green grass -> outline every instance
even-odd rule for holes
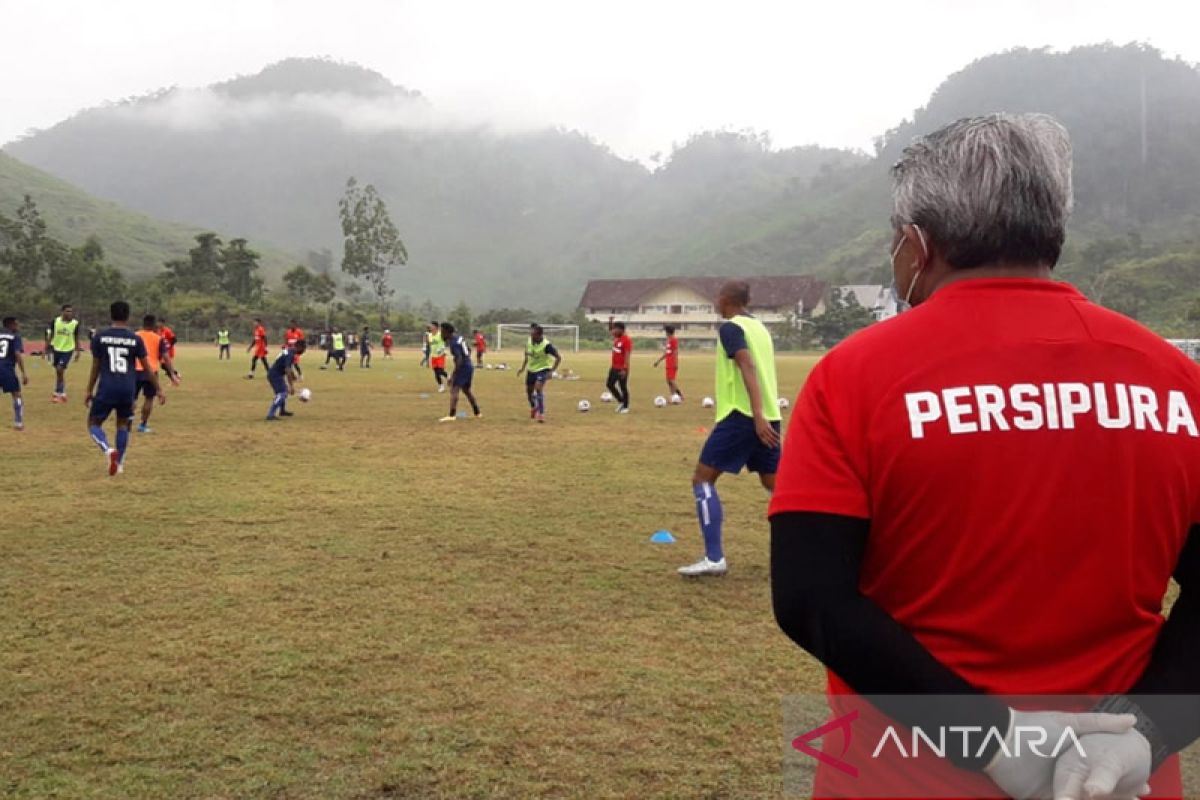
[[[33,365],[25,433],[0,430],[9,466],[22,488],[5,495],[7,520],[0,550],[0,794],[16,797],[513,797],[772,797],[781,791],[780,699],[784,694],[821,689],[822,672],[776,630],[769,607],[766,499],[755,478],[723,479],[731,576],[719,581],[683,582],[673,570],[701,554],[688,481],[711,417],[698,403],[711,389],[711,355],[684,354],[682,369],[686,406],[657,410],[650,399],[666,389],[644,355],[633,372],[634,413],[621,417],[597,401],[607,367],[602,353],[568,357],[584,380],[549,385],[549,424],[532,424],[516,372],[481,371],[476,385],[486,418],[438,425],[447,405],[411,352],[368,371],[320,372],[315,352],[304,358],[314,400],[285,423],[262,423],[270,397],[265,380],[243,380],[248,358],[218,364],[212,350],[196,347],[179,356],[185,382],[154,415],[155,434],[134,438],[124,475],[110,480],[85,432],[81,402],[87,360],[70,369],[68,406],[49,405],[52,372]],[[780,357],[783,394],[794,396],[814,359]],[[676,532],[678,545],[650,545],[649,535],[662,527]],[[580,396],[594,401],[589,415],[573,410]]]

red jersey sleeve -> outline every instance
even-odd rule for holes
[[[832,391],[825,361],[813,369],[799,397],[789,424],[769,513],[796,511],[816,512],[869,519],[870,508],[864,441],[853,433],[854,426],[847,423],[848,414],[838,414],[839,408],[835,404],[843,399]]]

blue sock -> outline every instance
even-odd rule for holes
[[[15,421],[15,424],[19,425],[23,424],[23,399],[19,397],[14,396],[12,401]]]
[[[106,435],[102,427],[98,425],[90,425],[89,430],[92,440],[98,445],[102,452],[106,453],[110,448]]]
[[[129,443],[130,433],[128,429],[124,424],[118,426],[116,434],[116,448],[118,452],[119,460],[122,464]]]
[[[538,391],[535,393],[536,401],[536,406],[538,413],[544,414],[545,408],[545,398],[544,391]]]
[[[65,380],[59,377],[56,381],[56,385],[55,394],[63,394],[65,391]]]
[[[697,513],[704,540],[707,559],[713,561],[719,561],[723,558],[722,535],[723,510],[720,499],[713,485],[708,482],[693,486],[694,495],[697,502]]]

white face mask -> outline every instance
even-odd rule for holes
[[[892,289],[892,294],[896,298],[897,314],[905,313],[913,308],[911,299],[916,283],[923,269],[916,266],[913,276],[903,299],[899,298],[894,282]],[[895,260],[906,239],[902,236],[891,254],[892,273],[895,274]],[[913,228],[917,233],[923,252],[927,249],[921,229],[914,225]]]

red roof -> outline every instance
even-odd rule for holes
[[[794,307],[800,304],[806,309],[814,308],[824,296],[828,287],[826,282],[810,276],[762,276],[741,278],[721,277],[675,277],[665,278],[594,280],[589,282],[579,304],[580,308],[605,309],[636,308],[646,296],[673,285],[681,285],[704,297],[714,299],[723,284],[734,279],[744,280],[750,285],[751,307],[766,308]]]

